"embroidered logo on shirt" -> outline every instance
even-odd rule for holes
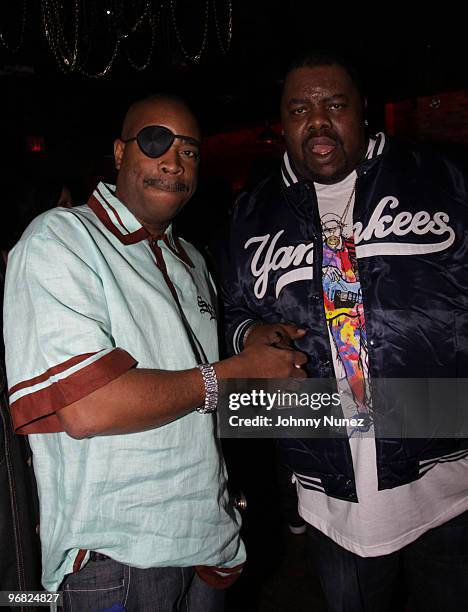
[[[205,301],[203,299],[201,296],[197,296],[197,300],[201,315],[206,313],[210,315],[210,320],[216,320],[216,315],[213,306]]]

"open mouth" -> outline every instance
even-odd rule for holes
[[[143,180],[146,187],[151,187],[170,192],[185,192],[189,190],[186,184],[179,181],[174,181],[165,179],[157,178],[148,178]]]
[[[335,151],[338,146],[338,142],[330,137],[311,137],[307,142],[308,147],[312,154],[320,158],[325,158],[331,155]]]
[[[330,153],[335,149],[335,146],[325,145],[314,145],[312,148],[312,152],[317,155],[322,156],[328,155]]]

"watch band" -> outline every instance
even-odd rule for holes
[[[205,399],[204,404],[196,408],[197,412],[204,414],[213,412],[216,410],[218,401],[218,381],[214,367],[210,364],[201,364],[197,366],[200,370],[203,377],[205,392]]]

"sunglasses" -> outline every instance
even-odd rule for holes
[[[172,145],[175,139],[180,139],[186,143],[194,146],[200,149],[200,143],[197,139],[187,136],[174,134],[171,130],[163,126],[155,125],[150,125],[141,129],[135,137],[121,141],[125,143],[136,141],[141,151],[147,156],[151,158],[157,158],[164,154]]]

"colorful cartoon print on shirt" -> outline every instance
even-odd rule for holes
[[[367,341],[361,289],[358,273],[354,242],[352,235],[348,237],[344,236],[345,226],[337,214],[326,213],[321,218],[323,241],[323,264],[322,271],[325,313],[331,340],[335,346],[338,363],[338,371],[343,374],[338,378],[347,379],[355,406],[355,410],[361,418],[365,414],[370,425],[369,404],[366,385],[367,371]]]

